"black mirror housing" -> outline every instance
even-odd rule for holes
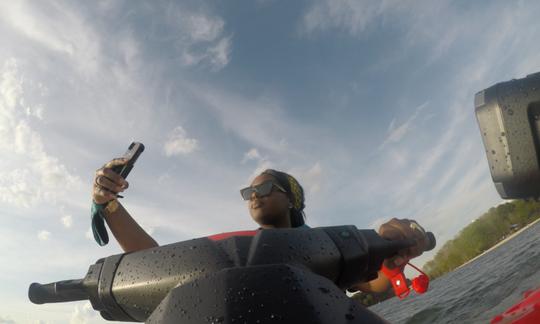
[[[476,115],[485,149],[492,178],[498,192],[503,199],[532,198],[540,197],[540,72],[526,77],[496,84],[476,94],[474,102]]]

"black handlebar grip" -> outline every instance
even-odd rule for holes
[[[391,240],[386,240],[386,246],[389,252],[390,250],[392,254],[385,257],[390,257],[395,255],[399,252],[398,251],[413,247],[416,245],[416,241],[412,239],[406,239],[402,240],[395,240],[389,241]]]
[[[87,300],[89,297],[82,283],[82,279],[77,280],[67,280],[46,284],[32,283],[29,288],[28,295],[29,298],[32,303],[37,304],[74,301]]]
[[[427,232],[426,234],[428,241],[428,245],[425,251],[429,251],[435,248],[436,244],[436,239],[433,233],[431,232]]]
[[[395,250],[400,250],[415,246],[417,242],[413,239],[404,239],[406,240],[402,240],[390,241],[388,246],[393,248]],[[435,248],[436,244],[436,239],[433,233],[431,232],[426,232],[427,245],[425,249],[424,248],[424,252],[429,251]]]

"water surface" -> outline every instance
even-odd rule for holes
[[[369,309],[374,311],[392,323],[489,323],[492,318],[501,313],[520,300],[524,292],[531,289],[540,288],[540,221],[525,230],[504,244],[459,269],[431,282],[429,292],[423,295],[418,295],[413,292],[405,300],[394,298],[373,306]]]

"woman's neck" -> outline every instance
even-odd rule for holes
[[[260,227],[264,229],[268,229],[287,228],[292,228],[291,222],[290,221],[290,217],[288,217],[282,220],[282,221],[271,224],[260,224]]]

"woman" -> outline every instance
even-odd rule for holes
[[[282,172],[270,169],[263,172],[254,179],[250,186],[241,190],[242,197],[248,201],[248,208],[251,216],[261,229],[282,228],[308,228],[304,221],[304,213],[305,201],[303,189],[294,177]],[[128,188],[129,183],[111,169],[112,167],[126,163],[124,159],[114,159],[96,171],[94,180],[93,193],[93,216],[99,211],[105,220],[119,244],[126,253],[158,246],[157,242],[141,228],[117,200],[117,194]],[[399,220],[394,218],[380,227],[379,234],[383,237],[391,240],[412,239],[417,243],[414,247],[401,251],[399,255],[389,260],[385,260],[387,266],[392,267],[403,265],[410,259],[420,255],[428,247],[428,240],[423,229],[416,222],[408,220]],[[389,282],[385,275],[380,275],[377,279],[364,283],[360,283],[351,289],[371,292],[383,292],[389,287]],[[94,227],[94,233],[98,242],[100,238]]]

